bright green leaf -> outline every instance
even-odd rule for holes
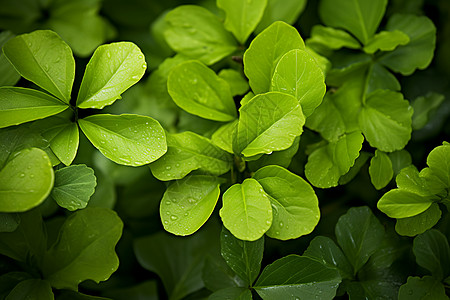
[[[188,61],[173,68],[168,77],[167,87],[170,95],[176,104],[187,112],[207,119],[225,122],[234,120],[236,117],[236,108],[230,91],[230,87],[226,81],[215,74],[215,72],[198,61]]]
[[[445,98],[445,96],[441,94],[435,93],[429,93],[425,96],[422,96],[417,98],[412,102],[412,106],[414,110],[414,113],[412,119],[412,127],[414,130],[418,130],[424,127],[432,118],[433,113],[438,109],[443,102]]]
[[[266,233],[270,237],[283,240],[296,238],[311,233],[319,221],[320,215],[317,196],[311,186],[305,180],[298,176],[279,166],[267,166],[255,172],[253,176],[261,185],[269,197],[273,210],[273,218],[272,225]]]
[[[180,181],[176,181],[168,187],[161,201],[160,208],[160,216],[165,230],[173,234],[183,236],[192,234],[198,230],[209,218],[213,211],[220,195],[220,185],[221,181],[218,177],[199,175],[194,175],[186,177]]]
[[[8,161],[0,172],[0,212],[22,212],[30,209],[42,203],[50,193],[54,182],[54,174],[51,163],[47,155],[43,150],[36,148],[32,148],[22,150],[16,153],[12,159]]]
[[[248,37],[255,29],[262,17],[267,4],[268,0],[250,0],[246,1],[236,0],[217,0],[217,6],[226,12],[226,16],[224,24],[226,29],[232,33],[241,44],[244,44]]]
[[[229,85],[230,87],[231,94],[232,96],[241,95],[245,94],[249,89],[249,85],[246,79],[241,72],[237,71],[233,69],[223,69],[219,72],[218,76],[225,80]]]
[[[254,39],[247,50],[244,54],[244,71],[249,80],[249,84],[255,94],[267,92],[270,90],[271,82],[276,66],[283,55],[289,51],[295,49],[305,50],[305,46],[301,36],[295,28],[283,22],[278,21],[269,26]]]
[[[155,177],[164,181],[176,179],[181,179],[192,171],[197,170],[213,175],[221,175],[229,171],[231,167],[232,159],[231,155],[213,144],[210,140],[192,132],[186,131],[186,132],[175,134],[168,134],[167,139],[168,148],[167,153],[158,160],[150,165],[150,169]]]
[[[263,167],[271,165],[277,165],[286,168],[288,168],[299,149],[300,137],[297,137],[292,145],[288,149],[280,151],[273,152],[272,154],[262,155],[259,159],[248,162],[248,168],[253,171],[255,171]]]
[[[106,157],[119,164],[131,166],[139,166],[151,163],[163,155],[167,150],[166,140],[164,131],[160,124],[155,120],[149,117],[129,114],[115,115],[101,114],[103,115],[94,115],[78,120],[81,129],[95,147]]]
[[[382,31],[374,35],[368,42],[363,49],[366,53],[372,54],[379,50],[382,51],[392,51],[399,46],[408,44],[410,40],[408,35],[399,30],[394,30],[392,31]]]
[[[445,188],[450,188],[450,144],[446,144],[442,145],[435,148],[430,152],[427,158],[427,164],[433,176],[437,177],[442,183]]]
[[[435,229],[432,229],[422,234],[418,235],[414,240],[413,249],[417,264],[430,271],[433,276],[441,280],[450,275],[450,249],[447,238],[439,231]]]
[[[393,176],[393,170],[391,161],[386,153],[379,150],[375,150],[375,156],[371,160],[369,168],[369,172],[371,181],[375,188],[379,190],[387,185],[391,180]]]
[[[14,287],[5,299],[6,300],[26,300],[30,299],[49,300],[54,300],[54,295],[51,287],[47,281],[39,279],[29,279],[19,283],[19,284]]]
[[[55,171],[55,180],[54,187],[51,194],[52,198],[62,207],[72,211],[86,207],[92,194],[94,193],[96,185],[96,178],[93,170],[85,165],[72,165]]]
[[[229,153],[233,154],[233,148],[232,150],[233,143],[233,139],[235,130],[238,123],[238,120],[234,120],[233,122],[230,122],[223,125],[213,133],[211,139],[214,144],[220,148],[228,152]]]
[[[418,195],[425,196],[429,196],[432,194],[428,188],[426,181],[420,175],[415,166],[411,165],[410,166],[403,168],[399,174],[396,178],[397,185],[400,190],[407,191]]]
[[[440,281],[433,277],[429,276],[419,277],[415,277],[409,276],[407,282],[400,287],[398,297],[399,300],[449,300],[448,296],[446,296],[445,287]]]
[[[147,67],[144,56],[138,46],[130,42],[120,42],[101,46],[97,48],[87,65],[79,91],[77,99],[77,107],[82,108],[92,108],[101,109],[106,106],[112,104],[116,99],[120,99],[123,92],[139,81],[144,74]]]
[[[425,232],[426,230],[430,229],[440,220],[442,213],[440,209],[438,204],[433,203],[428,209],[421,213],[417,215],[410,217],[398,219],[397,220],[395,227],[396,232],[401,235],[406,236],[410,236],[412,237]]]
[[[26,88],[14,87],[0,87],[0,128],[6,127],[44,118],[61,112],[67,109],[69,106],[54,97],[39,91]]]
[[[3,48],[4,53],[18,71],[24,78],[33,82],[68,104],[69,102],[75,75],[75,61],[71,49],[55,32],[47,30],[38,30],[31,33],[20,35],[8,41]]]
[[[388,192],[382,196],[377,205],[378,209],[387,215],[392,218],[402,218],[411,217],[419,214],[425,211],[430,207],[433,202],[431,196],[423,196],[410,192],[406,190],[399,189],[395,189]]]
[[[19,80],[21,76],[15,69],[7,59],[3,52],[0,52],[0,86],[14,86]],[[3,48],[4,44],[9,40],[15,37],[13,33],[9,31],[2,31],[0,34],[0,48]]]
[[[62,226],[56,243],[48,250],[44,259],[43,274],[45,279],[54,287],[58,289],[67,288],[65,289],[77,290],[79,283],[85,280],[90,279],[96,282],[107,280],[111,275],[119,267],[119,260],[114,250],[116,245],[122,234],[123,224],[121,220],[114,211],[102,208],[85,208],[74,213],[68,217]]]
[[[257,34],[262,31],[273,23],[277,21],[281,21],[285,22],[289,24],[293,24],[298,18],[302,11],[305,9],[307,2],[306,0],[268,0],[267,6],[264,12],[264,14],[259,24],[256,29]]]
[[[306,41],[308,46],[319,50],[322,48],[337,50],[342,48],[359,49],[361,46],[359,42],[347,32],[342,30],[330,27],[326,27],[321,25],[315,25],[311,31],[311,37]]]
[[[242,184],[236,184],[230,187],[222,196],[223,206],[220,211],[220,215],[224,225],[233,235],[242,240],[254,241],[262,237],[267,230],[271,227],[272,221],[272,210],[270,200],[259,183],[253,179],[245,179]]]
[[[233,53],[237,47],[235,39],[224,27],[221,21],[213,14],[203,7],[192,5],[179,6],[168,13],[165,18],[167,25],[166,31],[164,33],[167,43],[177,52],[193,59],[197,59],[208,65],[212,64]]]

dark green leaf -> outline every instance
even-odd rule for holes
[[[301,13],[305,8],[307,1],[305,0],[269,0],[263,16],[256,30],[257,34],[262,31],[273,23],[277,21],[281,21],[285,22],[289,24],[293,24],[298,18]]]
[[[414,130],[418,130],[424,127],[430,120],[435,111],[440,107],[445,98],[445,96],[441,94],[434,93],[430,93],[425,96],[418,97],[412,102],[412,106],[414,111],[412,122],[412,126]]]
[[[339,185],[344,185],[348,183],[356,177],[369,158],[373,156],[371,154],[367,152],[361,151],[360,154],[357,159],[356,159],[354,164],[347,173],[340,177],[338,181]]]
[[[208,300],[249,300],[253,299],[252,296],[251,291],[247,288],[234,287],[230,287],[225,289],[219,290],[215,292],[208,297]]]
[[[399,291],[398,298],[400,300],[449,300],[448,296],[446,296],[445,289],[444,285],[435,278],[430,276],[418,277],[412,277],[410,276],[405,284],[401,286]]]
[[[403,149],[402,150],[396,151],[389,153],[388,154],[389,157],[392,163],[393,170],[394,172],[394,176],[398,175],[402,169],[412,164],[412,160],[411,156],[407,150]]]
[[[54,296],[51,287],[47,281],[39,279],[29,279],[19,283],[19,284],[15,286],[5,299],[6,300],[26,300],[30,299],[49,300],[53,300]]]
[[[16,230],[20,223],[20,218],[17,214],[5,213],[0,213],[0,232],[12,232]]]
[[[15,69],[7,59],[3,52],[0,52],[0,86],[12,86],[16,84],[19,80],[20,76]],[[15,36],[12,32],[8,31],[2,31],[0,34],[0,48],[3,48],[4,44],[9,40]]]
[[[377,62],[371,65],[368,70],[368,80],[366,90],[366,96],[373,92],[380,89],[385,89],[395,91],[400,91],[401,87],[400,84],[395,76],[382,65]]]
[[[430,271],[433,276],[439,279],[443,279],[450,275],[450,248],[446,237],[439,231],[435,229],[431,229],[422,234],[419,235],[414,239],[413,250],[418,265]]]
[[[152,280],[153,281],[145,281],[139,284],[129,287],[125,288],[113,289],[105,291],[105,296],[111,297],[111,299],[118,300],[127,300],[131,299],[142,300],[158,300],[158,291],[156,282]]]
[[[238,276],[234,272],[227,264],[221,255],[213,258],[211,256],[206,259],[204,267],[202,271],[202,279],[205,285],[205,287],[212,291],[216,291],[230,287],[244,287],[245,285],[244,281]]]

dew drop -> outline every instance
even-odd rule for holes
[[[175,215],[171,215],[173,216],[170,216],[171,220],[176,220],[179,218]]]
[[[167,166],[166,169],[169,170],[171,169],[171,166]]]
[[[22,173],[19,175],[21,178],[25,177],[25,175],[26,174]]]
[[[36,176],[34,174],[30,174],[30,178],[34,178]]]
[[[190,197],[189,199],[188,197],[188,202],[192,204],[196,202],[196,200],[195,199]]]
[[[187,212],[183,215],[186,217],[190,214]]]
[[[168,215],[170,215],[170,212],[168,211],[165,213]]]
[[[166,220],[165,222],[164,220],[164,224],[168,225],[166,224],[170,223]]]
[[[111,58],[111,55],[109,51],[108,50],[106,54],[108,58]]]
[[[166,205],[170,205],[172,203],[170,201],[166,201],[165,203]]]
[[[146,69],[147,68],[147,64],[145,62],[142,66],[143,69]]]
[[[279,225],[281,227],[285,226],[284,225],[283,222],[280,222]]]
[[[133,78],[131,79],[135,80],[139,80],[139,76],[136,75],[131,77]]]

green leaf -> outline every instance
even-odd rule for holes
[[[245,79],[242,73],[233,69],[223,69],[219,72],[218,76],[223,79],[229,84],[231,93],[232,96],[241,95],[245,94],[249,89],[248,81]]]
[[[407,150],[403,149],[402,150],[396,151],[389,153],[388,154],[389,157],[392,163],[392,166],[394,171],[394,175],[397,176],[403,168],[404,168],[412,164],[412,160],[411,156]]]
[[[110,300],[112,299],[102,297],[92,296],[69,290],[62,290],[62,291],[58,293],[57,300]]]
[[[380,23],[384,14],[388,0],[371,1],[359,0],[352,1],[340,0],[324,0],[320,2],[319,11],[320,16],[325,25],[345,29],[358,38],[363,44],[367,44],[374,34]]]
[[[224,289],[231,287],[244,287],[245,284],[241,278],[235,274],[235,273],[227,264],[225,260],[220,255],[215,258],[209,257],[206,259],[204,267],[202,271],[202,279],[205,284],[205,287],[212,291],[216,291]]]
[[[445,287],[440,281],[433,277],[429,276],[419,277],[415,277],[409,276],[407,282],[399,288],[398,300],[449,300],[448,296],[446,296]]]
[[[408,101],[403,99],[403,95],[394,91],[384,90],[377,90],[368,96],[359,116],[359,123],[362,131],[371,146],[386,152],[390,152],[402,149],[407,143],[411,136],[411,119],[413,112]]]
[[[4,54],[17,70],[25,79],[29,80],[68,104],[70,100],[70,97],[75,75],[75,61],[71,49],[55,32],[47,30],[38,30],[31,33],[20,35],[10,40],[4,45],[3,50]]]
[[[155,120],[149,117],[129,114],[115,115],[103,114],[101,115],[94,115],[78,120],[80,128],[95,147],[106,157],[119,164],[131,166],[139,166],[151,163],[163,155],[167,150],[166,140],[164,131],[160,124]]]
[[[138,46],[130,42],[118,42],[98,47],[91,58],[86,68],[77,98],[77,107],[82,108],[93,108],[100,109],[115,102],[116,99],[120,99],[123,92],[140,80],[145,73],[147,66],[144,56]]]
[[[353,267],[353,274],[355,275],[378,249],[383,239],[385,233],[384,228],[368,207],[364,206],[365,207],[356,207],[350,208],[346,214],[340,217],[336,225],[335,230],[336,238],[339,245]]]
[[[16,230],[20,223],[20,217],[16,214],[4,213],[0,213],[0,233],[3,232],[12,232]]]
[[[260,154],[268,154],[273,152],[287,149],[292,145],[296,137],[302,135],[305,119],[298,101],[293,96],[277,92],[270,92],[265,94],[261,94],[256,96],[240,108],[240,116],[237,131],[237,146],[235,152],[240,153],[246,157],[251,157]]]
[[[93,169],[90,168],[85,165],[72,165],[55,171],[55,180],[54,187],[51,194],[52,198],[62,207],[72,211],[86,207],[90,198],[94,192],[97,184]]]
[[[372,157],[372,154],[371,154],[367,152],[361,151],[360,154],[357,159],[356,159],[354,164],[347,173],[340,177],[338,181],[339,185],[344,185],[348,183],[354,179],[358,174],[363,166],[364,166],[368,159]]]
[[[413,193],[423,196],[430,196],[431,194],[430,190],[428,189],[426,181],[420,175],[415,166],[411,165],[410,166],[403,168],[399,174],[396,178],[396,182],[399,189]]]
[[[220,215],[224,225],[234,236],[241,240],[254,241],[262,237],[267,230],[271,227],[272,221],[272,210],[270,200],[259,183],[254,179],[248,178],[241,184],[236,184],[232,186],[222,196],[223,206],[220,211]]]
[[[448,188],[450,187],[450,144],[446,144],[442,145],[435,148],[430,152],[427,158],[427,164],[429,167],[432,176],[436,177],[442,183],[443,187]]]
[[[234,134],[236,127],[238,123],[238,120],[234,120],[233,122],[230,122],[223,125],[218,129],[215,131],[211,137],[211,140],[215,145],[229,153],[233,154],[233,148],[232,150]]]
[[[349,279],[353,278],[353,267],[347,259],[341,249],[337,246],[333,240],[327,237],[321,236],[316,236],[310,243],[308,247],[302,255],[321,261],[322,264],[330,268],[334,268],[338,270],[342,278],[346,278]]]
[[[450,248],[446,237],[439,231],[435,229],[431,229],[422,234],[418,235],[414,240],[413,249],[417,264],[430,271],[433,276],[441,280],[450,275]]]
[[[392,218],[405,218],[415,216],[427,210],[431,206],[433,202],[431,197],[423,196],[401,189],[395,189],[388,192],[382,196],[377,205],[378,209],[387,215]]]
[[[272,227],[266,232],[269,237],[275,238],[283,240],[292,239],[311,233],[319,221],[320,215],[317,196],[312,188],[305,180],[298,176],[279,166],[267,166],[257,170],[253,176],[261,185],[268,196],[272,206],[273,214]]]
[[[253,300],[251,292],[248,288],[234,287],[229,287],[231,288],[226,288],[215,292],[208,297],[208,300],[221,300],[225,299],[242,300]]]
[[[104,295],[110,297],[115,300],[127,300],[131,299],[154,300],[158,300],[158,287],[156,281],[152,280],[148,280],[138,284],[128,287],[109,289],[105,291]]]
[[[364,138],[360,132],[356,131],[351,133],[342,135],[336,142],[331,142],[323,146],[316,149],[309,155],[307,164],[305,166],[305,174],[307,178],[315,187],[326,188],[337,186],[341,176],[347,173],[354,164],[360,152]]]
[[[361,46],[359,42],[347,32],[342,30],[330,27],[326,27],[321,25],[315,25],[311,31],[311,37],[306,41],[307,45],[315,49],[318,48],[318,50],[322,49],[322,48],[334,50],[338,50],[342,48],[359,49]]]
[[[369,172],[372,183],[377,190],[384,188],[391,180],[393,176],[393,172],[392,163],[389,157],[386,153],[379,150],[375,150],[375,156],[371,160],[369,168]]]
[[[262,18],[256,29],[257,34],[262,31],[273,23],[277,21],[281,21],[285,22],[289,24],[293,24],[298,18],[302,11],[305,9],[307,1],[305,0],[268,0],[267,6],[265,10]]]
[[[76,212],[69,216],[64,223],[61,229],[56,243],[49,249],[44,258],[43,273],[45,279],[54,287],[58,289],[67,288],[65,289],[77,290],[79,283],[85,280],[90,279],[96,282],[107,280],[118,267],[119,261],[114,249],[122,234],[123,224],[121,220],[114,211],[102,208],[94,208],[90,207]]]
[[[197,170],[213,175],[219,176],[229,171],[232,163],[232,158],[230,154],[216,146],[208,139],[192,132],[187,131],[182,133],[167,135],[167,142],[168,148],[167,153],[158,160],[150,165],[150,169],[155,177],[164,181],[176,179],[181,179],[192,171]]]
[[[444,102],[445,96],[441,94],[435,93],[429,93],[425,96],[422,96],[417,98],[412,102],[412,106],[414,111],[412,122],[412,126],[413,130],[417,130],[421,129],[431,120],[434,113],[440,106]]]
[[[9,160],[0,172],[0,212],[21,212],[26,211],[42,203],[50,193],[54,182],[54,174],[51,163],[47,155],[43,150],[36,148],[29,148],[17,152],[11,160]]]
[[[244,71],[249,81],[250,86],[255,94],[267,92],[270,90],[271,80],[276,67],[279,61],[284,54],[291,50],[296,49],[304,50],[305,46],[301,36],[295,28],[281,21],[277,21],[271,25],[258,35],[251,43],[249,47],[244,54]]]
[[[264,299],[309,299],[314,298],[320,295],[320,299],[333,299],[335,295],[341,279],[337,270],[333,268],[328,268],[318,261],[305,256],[292,255],[288,255],[267,266],[263,271],[254,287],[258,294]]]
[[[237,48],[235,39],[224,27],[221,21],[213,14],[201,6],[190,5],[179,6],[168,13],[165,18],[167,25],[164,35],[167,42],[173,50],[190,58],[199,60],[207,65],[213,64],[234,52]]]
[[[398,47],[395,51],[386,54],[378,61],[395,72],[398,72],[404,75],[410,75],[417,69],[425,69],[430,63],[433,57],[436,40],[436,28],[430,19],[424,16],[395,14],[389,19],[386,28],[387,30],[392,31],[398,30],[401,31],[409,36],[410,41],[407,45]]]
[[[187,112],[207,119],[225,122],[234,120],[236,117],[236,108],[230,91],[230,87],[226,81],[215,74],[215,72],[198,61],[188,61],[173,68],[168,77],[167,87],[170,95],[176,104]]]
[[[22,272],[11,272],[3,274],[0,277],[0,297],[5,298],[16,285],[25,280],[30,279],[31,279],[31,277],[28,273]]]
[[[225,260],[230,268],[244,281],[246,286],[251,286],[260,273],[261,264],[264,250],[264,237],[261,238],[255,241],[243,241],[235,237],[223,226],[221,234],[221,252],[222,256]]]
[[[277,165],[286,168],[288,168],[297,152],[299,148],[300,138],[301,137],[297,137],[292,145],[288,149],[280,151],[273,152],[272,154],[262,155],[259,159],[248,162],[248,168],[253,171],[255,171],[263,167],[271,165]]]
[[[304,50],[294,49],[282,56],[277,65],[272,78],[271,85],[271,91],[277,91],[292,95],[300,102],[302,109],[306,117],[312,114],[315,108],[320,105],[324,96],[326,87],[324,81],[324,76],[322,71],[319,67],[314,58],[305,51]]]
[[[21,282],[12,289],[10,293],[6,296],[5,300],[25,300],[29,299],[50,300],[54,300],[54,295],[52,289],[50,285],[47,281],[39,279],[29,279]]]
[[[14,87],[0,87],[0,128],[6,127],[44,118],[53,115],[57,114],[67,109],[69,106],[54,97],[39,91],[26,88]]]
[[[430,229],[440,220],[442,213],[440,209],[438,204],[433,203],[428,209],[421,213],[417,215],[410,217],[398,219],[397,220],[395,227],[396,232],[401,235],[406,236],[412,237],[425,232],[426,230]]]
[[[19,80],[21,76],[17,72],[15,69],[7,59],[3,52],[0,52],[0,86],[14,86]],[[0,48],[3,48],[4,44],[9,40],[15,37],[13,33],[9,31],[2,31],[0,34]]]
[[[366,53],[372,54],[379,50],[382,51],[392,51],[399,46],[408,44],[410,40],[408,35],[399,30],[394,30],[392,31],[382,31],[374,35],[368,42],[363,49]]]
[[[226,29],[232,33],[241,44],[245,43],[249,36],[255,29],[262,17],[267,4],[268,0],[251,0],[247,1],[233,0],[217,0],[217,7],[218,7],[225,11],[226,15],[224,25]]]
[[[161,201],[160,208],[160,216],[165,230],[173,234],[183,236],[193,234],[208,220],[214,209],[220,195],[220,185],[221,181],[218,177],[199,175],[195,175],[186,177],[180,181],[176,181],[168,187]]]
[[[380,63],[376,62],[369,67],[367,76],[368,78],[366,89],[365,91],[366,95],[368,95],[377,90],[381,89],[381,90],[385,89],[395,91],[400,91],[401,87],[400,84],[395,76],[382,65]]]

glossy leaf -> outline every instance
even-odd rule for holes
[[[363,0],[350,1],[342,0],[337,1],[333,0],[325,0],[320,2],[319,10],[319,14],[323,22],[328,26],[346,29],[348,31],[358,38],[363,44],[367,44],[370,39],[374,34],[380,23],[384,14],[387,4],[387,0],[372,1],[368,2]]]
[[[445,98],[442,94],[434,93],[430,93],[425,96],[418,97],[412,102],[412,106],[414,111],[412,122],[412,126],[414,130],[418,130],[423,128],[432,118],[433,113],[438,109],[443,102]]]
[[[224,24],[226,29],[232,33],[241,44],[244,44],[248,37],[255,29],[262,17],[267,4],[268,0],[252,0],[248,1],[232,0],[217,0],[217,6],[226,12],[226,16]]]
[[[71,211],[84,208],[87,206],[90,198],[93,194],[97,185],[94,170],[84,165],[72,165],[55,171],[55,180],[54,187],[51,194],[52,198],[58,203],[58,205]]]
[[[234,133],[238,123],[238,120],[235,120],[235,121],[227,123],[223,125],[213,133],[212,137],[211,135],[211,140],[215,145],[229,153],[233,154],[233,141]]]
[[[414,216],[419,214],[425,211],[430,207],[433,202],[431,197],[423,196],[401,189],[395,189],[388,192],[382,196],[377,205],[378,209],[387,215],[392,218],[405,218]]]
[[[12,289],[10,293],[6,296],[5,300],[28,300],[26,299],[52,300],[54,299],[54,295],[51,287],[47,281],[39,279],[29,279],[21,282]]]
[[[270,237],[283,240],[296,238],[311,233],[319,221],[320,215],[318,204],[318,200],[312,188],[305,180],[298,176],[279,166],[265,166],[254,173],[253,178],[258,181],[269,196],[273,212],[273,218],[272,225],[266,233]]]
[[[411,134],[411,119],[413,112],[407,100],[404,100],[402,94],[387,90],[379,90],[374,92],[367,97],[366,102],[359,116],[359,124],[364,135],[372,147],[375,147],[382,151],[389,152],[402,149],[406,145],[410,138]]]
[[[450,188],[450,144],[446,144],[442,145],[435,148],[430,152],[427,158],[427,164],[431,172],[432,176],[436,177],[441,182],[443,187]]]
[[[241,95],[245,94],[249,89],[249,87],[248,83],[246,79],[241,72],[238,71],[233,69],[223,69],[219,72],[218,76],[225,80],[229,85],[230,87],[231,94],[232,96]]]
[[[77,107],[82,108],[92,108],[101,109],[106,106],[112,104],[116,99],[120,99],[123,92],[139,81],[144,74],[147,67],[144,56],[138,46],[130,42],[120,42],[101,46],[97,48],[90,60],[86,68],[77,98]]]
[[[289,24],[293,24],[297,20],[299,16],[305,8],[307,1],[305,0],[268,0],[267,6],[265,10],[262,18],[256,29],[256,32],[259,33],[276,21],[281,21],[285,22]]]
[[[21,76],[20,75],[6,57],[3,52],[0,52],[0,86],[14,86],[19,80]],[[2,31],[0,34],[0,48],[3,48],[4,44],[9,40],[15,37],[13,33],[9,31]]]
[[[294,49],[282,56],[277,65],[274,72],[271,83],[271,91],[277,91],[292,95],[299,101],[305,117],[307,117],[312,114],[315,108],[320,105],[324,96],[326,87],[324,81],[324,76],[322,71],[319,67],[314,58],[305,51],[304,50]]]
[[[295,49],[305,49],[304,43],[297,30],[293,27],[283,22],[279,21],[269,26],[254,39],[247,50],[244,54],[244,71],[249,81],[250,86],[255,94],[267,92],[270,90],[271,80],[276,66],[283,55],[289,51]]]
[[[359,42],[347,32],[342,30],[330,27],[326,27],[321,25],[315,25],[311,31],[311,38],[307,40],[307,45],[314,48],[325,48],[329,49],[336,50],[343,48],[343,47],[353,49],[359,49],[361,46]]]
[[[186,177],[180,181],[176,181],[168,187],[161,201],[160,208],[160,216],[165,230],[173,234],[183,236],[192,234],[198,230],[208,219],[214,210],[220,194],[220,179],[212,176],[196,175]]]
[[[399,46],[408,44],[410,40],[408,35],[399,30],[395,30],[393,31],[382,31],[374,35],[368,42],[363,49],[367,53],[372,54],[379,50],[382,51],[392,51]]]
[[[270,201],[267,195],[257,181],[253,179],[247,179],[241,184],[236,184],[232,186],[222,196],[223,206],[220,211],[220,215],[224,225],[234,236],[241,240],[254,241],[262,237],[267,230],[271,227],[272,221],[272,210]]]
[[[44,259],[44,265],[43,270],[44,278],[54,287],[60,289],[64,288],[73,290],[77,290],[78,284],[85,280],[90,279],[96,282],[107,280],[118,267],[119,261],[114,249],[122,234],[123,224],[121,220],[114,211],[102,208],[85,208],[74,213],[68,217],[62,226],[56,243],[48,250]]]
[[[151,163],[166,153],[167,148],[164,130],[158,122],[150,117],[129,114],[115,115],[103,114],[101,115],[93,115],[79,120],[79,126],[90,141],[106,157],[119,164],[131,166],[139,166]]]
[[[420,175],[415,166],[411,165],[409,167],[403,168],[399,174],[396,178],[397,185],[399,189],[417,194],[423,196],[429,196],[432,194],[428,188],[426,181]]]
[[[353,267],[353,274],[356,274],[364,265],[368,260],[378,249],[385,233],[384,228],[368,207],[351,207],[346,214],[340,217],[336,225],[335,230],[336,238],[339,245]]]
[[[234,38],[223,26],[219,19],[213,14],[203,7],[192,5],[179,6],[168,13],[165,18],[167,25],[164,35],[167,42],[173,50],[190,58],[199,60],[207,65],[211,65],[234,52],[237,46]]]
[[[39,91],[25,88],[15,87],[0,87],[0,128],[6,127],[44,118],[61,112],[67,109],[69,106],[54,97]]]
[[[232,160],[231,155],[213,144],[211,140],[189,131],[181,133],[168,135],[167,140],[168,148],[167,153],[158,160],[150,165],[150,169],[155,177],[164,181],[176,179],[181,179],[192,171],[197,170],[213,175],[221,175],[229,171],[231,166]]]
[[[169,93],[172,98],[177,105],[186,111],[190,113],[207,119],[224,122],[231,121],[236,118],[236,108],[230,90],[229,84],[223,79],[216,75],[214,71],[197,61],[188,61],[173,68],[169,75],[167,85]]]
[[[55,32],[47,30],[38,30],[31,33],[20,35],[8,41],[3,48],[3,52],[19,73],[26,79],[31,81],[63,101],[68,104],[69,102],[75,75],[75,61],[71,49]]]
[[[225,228],[222,228],[221,237],[221,252],[222,256],[225,260],[230,268],[244,281],[246,286],[251,286],[260,273],[261,264],[263,256],[264,246],[264,237],[255,241],[245,241],[238,239]]]
[[[261,94],[256,96],[240,108],[240,116],[236,134],[237,146],[235,152],[240,153],[246,157],[251,157],[260,154],[268,154],[274,151],[285,150],[291,146],[297,136],[301,135],[305,119],[299,103],[293,96],[277,92],[270,92],[265,94]]]
[[[369,172],[371,179],[371,181],[375,188],[379,190],[387,185],[391,180],[393,176],[393,170],[391,161],[386,153],[379,150],[375,150],[375,156],[371,160],[369,168]]]
[[[436,39],[436,29],[431,20],[424,16],[420,16],[401,14],[396,14],[389,19],[386,28],[387,30],[392,31],[398,30],[401,31],[409,36],[410,41],[407,45],[398,47],[395,51],[388,53],[381,58],[380,62],[392,70],[400,73],[404,75],[410,75],[417,69],[424,69],[429,65],[433,57]]]
[[[398,297],[399,300],[447,300],[449,299],[445,292],[445,288],[443,284],[435,278],[430,276],[418,277],[414,277],[410,276],[405,284],[400,287]]]
[[[432,228],[440,220],[442,213],[437,203],[433,203],[428,209],[421,213],[417,215],[410,217],[398,219],[397,220],[395,227],[396,232],[401,235],[406,236],[415,236],[423,233],[427,230]]]
[[[315,187],[326,188],[337,186],[341,176],[347,173],[354,164],[360,152],[364,138],[360,132],[353,132],[351,133],[342,135],[336,142],[331,142],[314,150],[309,156],[307,164],[305,166],[305,174],[307,178]]]
[[[430,271],[433,276],[439,279],[443,279],[450,275],[450,248],[446,237],[439,231],[435,229],[432,229],[422,234],[419,235],[414,239],[413,250],[418,265]]]
[[[0,212],[21,212],[26,211],[42,203],[50,193],[54,182],[54,174],[51,163],[47,155],[43,150],[36,148],[29,148],[17,152],[11,160],[9,160],[0,172]]]
[[[307,299],[314,298],[320,294],[320,299],[333,299],[336,294],[336,291],[341,281],[340,275],[336,269],[327,267],[318,261],[314,259],[305,256],[289,255],[280,259],[269,265],[264,269],[254,287],[258,294],[264,299]]]

